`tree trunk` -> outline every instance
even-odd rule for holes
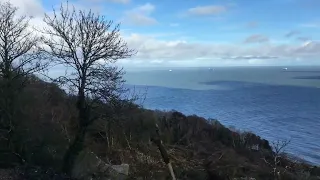
[[[85,99],[84,92],[84,88],[82,85],[79,89],[79,93],[78,98],[77,107],[79,111],[79,128],[76,134],[75,138],[69,147],[64,157],[63,167],[63,171],[68,174],[71,175],[74,164],[76,159],[79,154],[84,148],[84,142],[87,129],[88,126],[89,116],[87,113],[87,109]]]
[[[111,150],[112,146],[113,139],[112,138],[111,128],[112,124],[111,123],[112,119],[111,118],[108,122],[108,128],[107,126],[108,130],[107,128],[108,143],[108,149]]]
[[[70,175],[71,175],[72,170],[76,159],[79,154],[83,149],[84,147],[84,143],[86,132],[86,127],[82,128],[80,128],[77,132],[76,136],[74,140],[68,149],[64,157],[63,170],[66,173]]]

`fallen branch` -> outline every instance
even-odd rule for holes
[[[172,180],[176,180],[174,172],[171,164],[170,161],[168,154],[164,147],[160,138],[160,135],[158,126],[156,123],[156,133],[155,137],[153,137],[152,136],[151,141],[156,144],[160,152],[164,162],[167,164],[170,174],[172,178]]]

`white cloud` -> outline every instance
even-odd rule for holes
[[[124,31],[122,34],[124,38],[128,43],[129,47],[138,50],[137,55],[131,59],[121,60],[120,62],[127,65],[144,66],[152,65],[157,66],[169,65],[176,66],[196,66],[217,65],[254,64],[266,64],[270,63],[275,64],[281,61],[288,60],[288,62],[294,61],[299,57],[299,64],[320,56],[320,43],[315,41],[311,41],[306,38],[302,38],[296,37],[303,41],[301,45],[284,43],[280,44],[274,44],[274,41],[269,42],[269,38],[260,34],[256,34],[246,38],[245,42],[254,44],[238,44],[234,43],[226,44],[211,42],[212,43],[190,42],[184,38],[173,38],[178,36],[174,34],[163,33],[151,35],[141,34],[124,34],[128,31]],[[13,5],[20,7],[19,13],[35,16],[31,21],[31,24],[39,28],[44,26],[42,19],[44,11],[40,0],[10,0]],[[152,18],[152,14],[156,8],[153,4],[148,3],[126,12],[124,19],[128,22],[137,25],[149,25],[157,23],[156,19]],[[190,11],[191,14],[203,15],[218,14],[226,11],[225,8],[220,9],[211,8],[197,7]],[[79,3],[74,5],[79,9],[86,9],[91,8],[97,4],[90,4]],[[176,23],[170,23],[171,28],[180,25]],[[161,40],[164,36],[172,38],[172,40]],[[58,3],[54,5],[60,5]]]
[[[252,35],[248,37],[243,41],[246,43],[261,43],[268,42],[269,40],[269,38],[263,35],[259,34],[255,34],[253,35]]]
[[[304,55],[312,53],[318,52],[319,55],[320,53],[320,42],[318,41],[309,41],[305,42],[299,47],[295,50],[296,53]]]
[[[44,16],[45,10],[42,5],[40,0],[0,0],[0,3],[4,3],[9,2],[13,6],[17,8],[18,8],[17,13],[17,17],[26,15],[27,16],[32,17],[29,23],[30,26],[29,27],[30,30],[34,30],[34,28],[38,29],[42,29],[44,26],[43,18]]]
[[[40,0],[4,0],[0,0],[1,3],[8,2],[9,2],[14,6],[18,8],[18,15],[23,15],[34,16],[34,17],[38,16],[42,16],[44,12],[44,8],[43,8]]]
[[[211,5],[209,6],[199,6],[192,8],[188,9],[188,13],[194,15],[215,15],[223,13],[227,11],[227,8],[225,6]]]
[[[149,3],[147,3],[145,4],[137,7],[125,13],[125,17],[123,19],[124,23],[126,23],[134,25],[144,26],[149,25],[153,25],[157,23],[157,21],[155,18],[151,17],[152,12],[155,10],[155,6]]]
[[[6,2],[10,2],[13,6],[18,8],[17,15],[19,16],[24,15],[31,16],[32,18],[30,22],[31,27],[35,27],[37,29],[41,29],[46,25],[43,21],[44,14],[46,13],[50,15],[52,15],[52,9],[49,10],[51,11],[46,11],[41,2],[41,0],[0,0],[1,3]],[[74,7],[78,10],[86,10],[91,9],[95,12],[101,12],[101,7],[97,5],[99,4],[94,3],[90,3],[83,1],[79,2],[69,2],[69,7]],[[50,5],[56,9],[59,9],[61,4],[60,5],[61,1],[57,0],[54,4]],[[66,6],[66,1],[64,1],[62,6]]]
[[[183,40],[176,40],[166,41],[160,40],[154,37],[141,35],[142,34],[130,34],[123,37],[128,43],[129,47],[136,49],[138,52],[136,56],[129,61],[127,61],[123,64],[131,66],[134,61],[138,60],[140,65],[146,66],[150,65],[169,66],[195,66],[218,65],[242,64],[246,65],[254,63],[261,64],[277,64],[285,61],[288,62],[294,61],[298,57],[304,62],[306,62],[320,56],[320,43],[314,41],[299,45],[289,44],[258,44],[254,46],[248,46],[241,44],[204,43],[190,42]]]

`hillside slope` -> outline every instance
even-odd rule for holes
[[[271,143],[251,133],[245,132],[235,132],[225,127],[216,120],[209,120],[194,115],[188,116],[176,111],[167,112],[147,110],[137,105],[127,102],[121,102],[121,106],[110,106],[106,112],[98,108],[92,113],[105,113],[106,115],[91,125],[86,140],[86,150],[93,152],[105,162],[112,164],[126,163],[130,165],[129,179],[170,179],[169,173],[158,149],[150,140],[154,136],[157,124],[160,130],[161,138],[173,165],[174,170],[178,179],[212,179],[216,180],[233,179],[248,179],[252,178],[265,180],[274,179],[294,179],[298,180],[307,179],[319,179],[320,169],[306,164],[291,161],[282,154],[277,159],[277,163],[274,162],[275,154],[272,150]],[[77,129],[74,122],[77,116],[74,97],[67,94],[54,84],[44,82],[36,78],[30,78],[30,85],[19,95],[19,110],[16,117],[22,122],[17,129],[16,141],[21,147],[21,155],[24,163],[18,158],[2,149],[0,155],[1,175],[13,173],[20,179],[69,179],[60,173],[63,156]]]

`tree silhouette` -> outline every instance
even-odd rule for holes
[[[0,139],[5,140],[8,148],[15,154],[20,157],[19,152],[17,152],[17,145],[13,139],[16,127],[21,119],[16,118],[17,104],[17,97],[24,88],[28,78],[34,73],[42,70],[46,68],[46,63],[43,63],[41,54],[37,46],[39,42],[40,38],[34,34],[33,30],[30,28],[29,23],[30,18],[23,16],[17,16],[17,8],[13,6],[8,2],[4,3],[0,2],[0,76],[1,80],[0,85],[0,129]]]
[[[119,32],[120,28],[119,24],[114,25],[114,23],[105,19],[105,17],[91,11],[76,11],[75,8],[64,7],[61,5],[59,13],[54,10],[53,16],[45,15],[44,21],[49,28],[44,29],[45,37],[43,42],[47,45],[42,49],[58,64],[62,64],[69,70],[65,75],[58,78],[61,83],[73,89],[77,96],[78,120],[78,129],[74,139],[65,155],[63,169],[67,173],[71,172],[75,159],[79,153],[84,147],[84,141],[88,126],[97,118],[92,115],[93,101],[99,91],[106,95],[106,87],[109,87],[110,98],[116,93],[117,86],[121,84],[122,73],[113,65],[118,59],[129,58],[136,52],[128,48],[127,44],[122,39]],[[99,85],[101,81],[106,82],[102,87]]]

